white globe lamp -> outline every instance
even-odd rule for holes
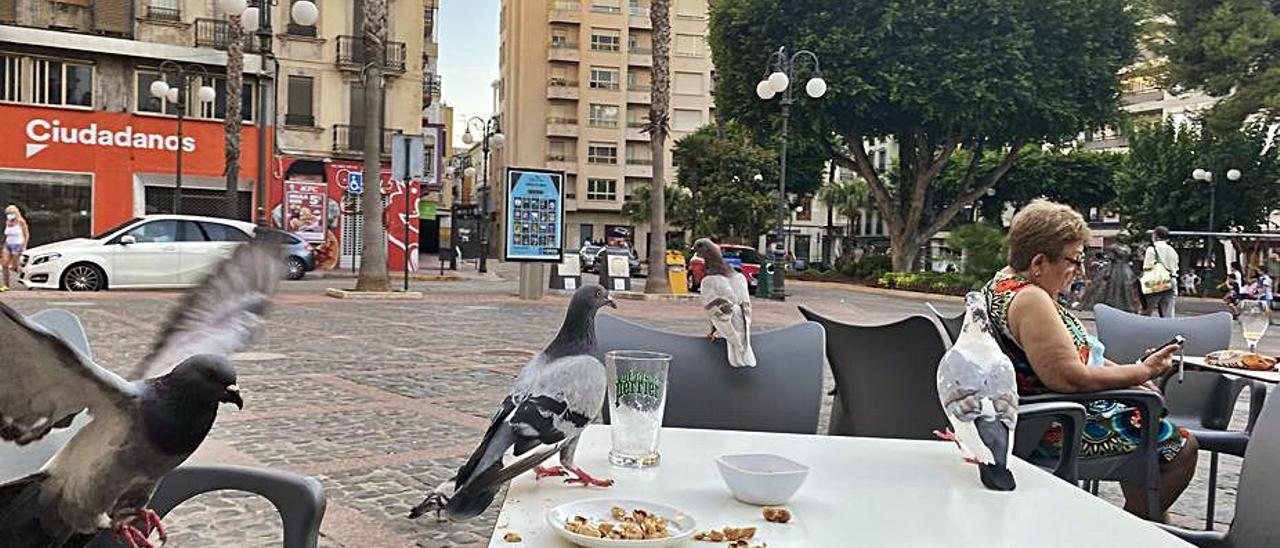
[[[813,77],[806,84],[806,93],[812,98],[819,98],[824,96],[828,89],[825,80],[820,77]]]
[[[199,100],[205,103],[211,103],[215,101],[217,97],[217,94],[215,88],[208,86],[202,86],[198,91],[198,96]]]
[[[776,95],[769,81],[766,79],[759,82],[756,88],[757,95],[763,100],[768,100]]]
[[[247,0],[218,0],[218,5],[226,14],[233,15],[243,15],[248,7],[248,3]]]
[[[245,31],[252,32],[258,29],[260,21],[260,15],[259,8],[255,7],[250,7],[241,15],[240,24]]]
[[[317,23],[319,16],[319,11],[317,7],[313,2],[306,0],[301,0],[293,3],[291,9],[291,15],[294,22],[299,25],[306,26],[312,26]]]
[[[499,147],[500,148],[504,146],[505,142],[505,135],[501,133],[495,133],[491,138],[493,143],[495,147]]]
[[[169,87],[165,96],[167,101],[173,103],[177,104],[179,97],[179,89],[176,87]]]
[[[1233,181],[1237,181],[1241,178],[1242,174],[1240,170],[1236,169],[1229,169],[1226,175],[1228,180]]]
[[[780,71],[774,71],[768,78],[769,85],[775,93],[782,93],[790,86],[790,78],[784,73]]]
[[[162,100],[166,98],[170,89],[166,81],[162,79],[158,79],[151,83],[149,90],[151,95],[156,98]]]

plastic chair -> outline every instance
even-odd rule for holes
[[[1164,529],[1201,548],[1270,548],[1280,545],[1280,520],[1275,519],[1275,500],[1280,497],[1280,476],[1274,472],[1280,467],[1280,398],[1272,398],[1266,404],[1262,416],[1253,432],[1246,451],[1240,477],[1233,523],[1227,532],[1192,531],[1159,524]]]
[[[1212,531],[1215,509],[1217,471],[1220,453],[1243,456],[1253,428],[1265,400],[1266,386],[1258,381],[1232,378],[1213,372],[1189,371],[1179,381],[1175,372],[1160,380],[1170,420],[1189,431],[1198,440],[1201,449],[1210,452],[1210,470],[1205,528]],[[1141,316],[1100,304],[1095,307],[1098,336],[1105,346],[1108,358],[1120,363],[1131,363],[1141,358],[1146,349],[1165,343],[1175,335],[1184,335],[1187,339],[1185,353],[1199,356],[1230,347],[1232,325],[1230,314],[1223,312],[1195,317],[1168,319]],[[1250,412],[1244,431],[1229,431],[1228,427],[1240,394],[1246,387],[1250,390]]]
[[[948,337],[949,343],[954,343],[957,339],[963,326],[965,314],[963,313],[953,316],[948,316],[944,314],[931,303],[925,303],[931,312],[939,321]]]
[[[178,467],[161,479],[150,505],[162,517],[182,502],[203,493],[225,490],[236,490],[258,494],[269,500],[281,514],[284,536],[283,548],[314,548],[318,544],[319,530],[326,508],[325,490],[318,480],[288,472],[238,466],[202,466],[191,465]],[[9,444],[0,444],[0,481],[16,479],[33,472],[46,462],[81,428],[91,421],[82,413],[68,428],[52,432],[42,440],[22,448]],[[74,349],[86,356],[92,356],[87,335],[79,318],[66,310],[50,309],[29,316],[28,321],[60,337]],[[119,547],[109,533],[102,533],[87,545],[91,548]]]
[[[728,364],[726,344],[722,339],[709,343],[705,336],[689,336],[662,331],[604,314],[596,321],[597,341],[602,362],[606,352],[617,350],[654,351],[671,355],[664,426],[676,427],[811,434],[817,432],[822,397],[824,332],[821,326],[807,322],[772,331],[751,334],[759,366],[751,368],[733,368]],[[609,410],[606,404],[603,417],[607,423]]]

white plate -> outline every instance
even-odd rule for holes
[[[613,548],[628,547],[661,548],[676,545],[688,538],[695,532],[696,522],[692,517],[682,511],[666,505],[638,500],[601,498],[569,502],[553,508],[546,513],[547,524],[565,539],[577,545],[589,548]],[[641,540],[624,540],[592,538],[570,532],[565,529],[565,524],[577,516],[582,516],[594,523],[605,521],[617,521],[612,518],[610,512],[613,507],[620,507],[629,514],[636,509],[641,509],[666,519],[672,536],[668,538]]]

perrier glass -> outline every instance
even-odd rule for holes
[[[609,459],[613,465],[631,468],[645,468],[655,466],[659,463],[658,447],[666,400],[668,372],[671,359],[670,355],[652,352],[634,351],[615,351],[605,354],[608,379],[608,402],[610,411],[612,443]]]

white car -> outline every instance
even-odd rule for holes
[[[192,287],[200,283],[221,261],[230,256],[237,245],[251,240],[256,227],[251,223],[227,219],[181,215],[152,215],[133,219],[95,237],[65,240],[28,249],[21,257],[19,281],[30,289],[64,289],[72,291],[95,291],[107,289]]]

